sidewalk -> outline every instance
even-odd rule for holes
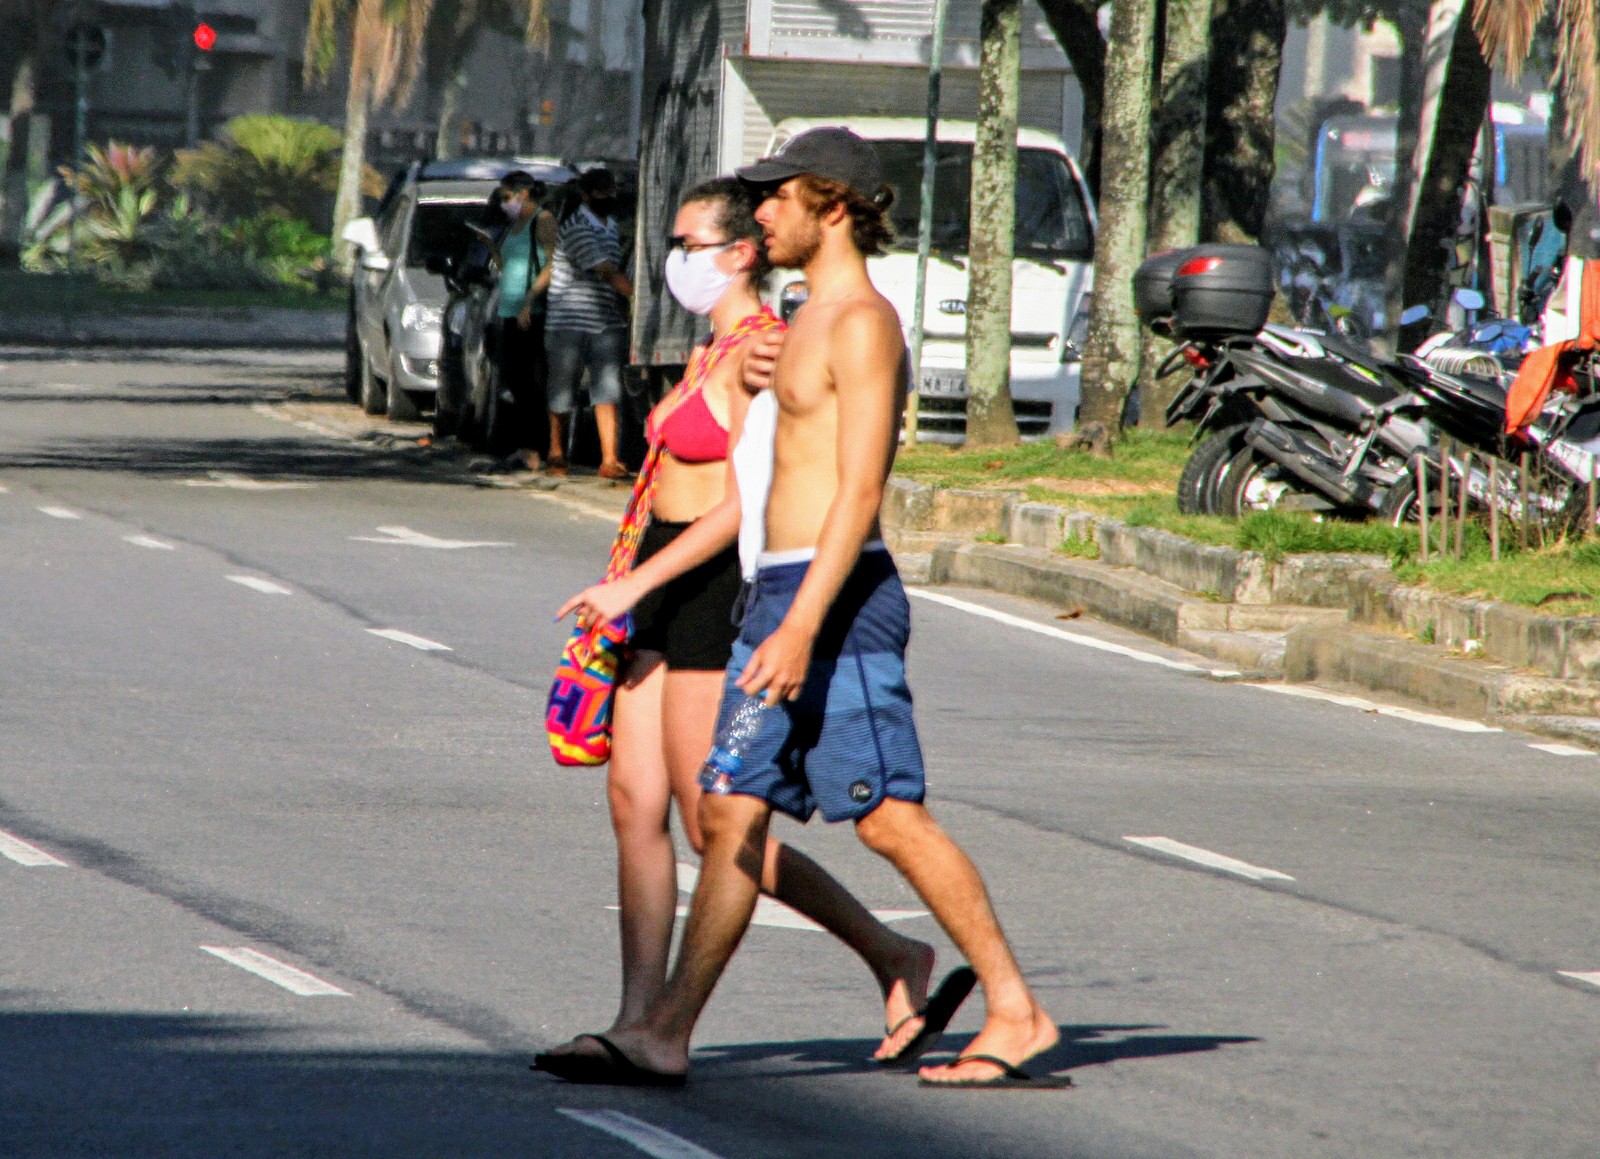
[[[320,310],[265,308],[216,309],[173,307],[158,312],[119,314],[13,314],[0,310],[0,343],[19,345],[208,348],[286,348],[343,349],[346,315],[339,309]]]

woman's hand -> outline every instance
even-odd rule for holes
[[[519,328],[526,331],[530,329],[532,324],[532,316],[531,303],[525,301],[517,315],[516,320]]]
[[[560,619],[577,612],[579,625],[585,627],[613,622],[629,612],[644,593],[637,591],[627,576],[611,582],[595,585],[570,598],[558,611],[556,618]]]

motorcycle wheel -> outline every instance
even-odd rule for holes
[[[1177,485],[1177,507],[1181,514],[1217,514],[1218,485],[1229,463],[1245,444],[1243,438],[1247,424],[1237,424],[1217,430],[1199,443],[1185,464]]]
[[[1297,478],[1280,465],[1251,447],[1243,447],[1226,465],[1217,487],[1217,514],[1234,517],[1241,517],[1255,512],[1279,509],[1287,496],[1313,493]]]

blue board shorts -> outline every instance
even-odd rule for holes
[[[925,795],[924,765],[903,664],[910,631],[910,605],[890,554],[881,549],[864,552],[834,603],[814,646],[809,672],[799,697],[767,711],[738,772],[730,776],[708,772],[700,782],[707,792],[756,796],[803,823],[819,808],[827,821],[857,820],[873,812],[886,797],[919,804]],[[717,729],[719,736],[747,697],[736,683],[754,651],[782,622],[809,567],[808,561],[760,568],[747,594],[742,627],[727,670]]]

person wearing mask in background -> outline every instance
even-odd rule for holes
[[[501,266],[497,315],[499,381],[496,388],[510,393],[516,419],[516,447],[499,466],[498,470],[537,470],[546,408],[547,361],[544,331],[547,292],[551,280],[550,257],[556,246],[557,226],[554,215],[541,206],[546,187],[524,171],[513,171],[501,181],[501,210],[508,222],[498,244]]]
[[[550,417],[550,446],[546,469],[551,474],[566,474],[565,422],[574,410],[576,390],[586,368],[589,372],[589,397],[594,409],[601,450],[600,477],[620,480],[629,474],[617,456],[617,412],[622,393],[622,368],[627,355],[627,305],[633,286],[622,270],[622,246],[613,215],[616,202],[616,183],[608,170],[597,168],[583,173],[569,188],[559,216],[556,248],[552,259],[545,333],[549,361],[548,402]]]
[[[691,189],[677,214],[665,274],[669,289],[687,311],[710,319],[711,341],[696,351],[682,382],[650,414],[646,435],[662,452],[650,515],[636,558],[640,588],[652,587],[635,608],[629,660],[615,694],[608,792],[617,844],[623,987],[620,1008],[610,1031],[584,1035],[536,1058],[535,1068],[580,1081],[587,1071],[616,1065],[607,1035],[638,1022],[664,989],[679,886],[669,811],[675,797],[686,839],[697,853],[704,846],[698,822],[701,762],[709,751],[726,668],[738,631],[731,621],[742,581],[738,549],[729,545],[709,560],[651,586],[656,570],[648,565],[732,488],[728,457],[751,401],[741,379],[744,356],[753,339],[782,327],[758,297],[762,277],[770,268],[749,189],[732,178],[718,178]],[[887,1034],[876,1055],[881,1062],[906,1064],[933,1043],[971,988],[971,974],[958,970],[931,1000],[927,994],[935,956],[932,946],[888,929],[819,866],[803,854],[771,838],[767,839],[760,888],[803,912],[855,950],[873,973],[885,1002]],[[567,602],[562,616],[601,596],[595,587]]]

